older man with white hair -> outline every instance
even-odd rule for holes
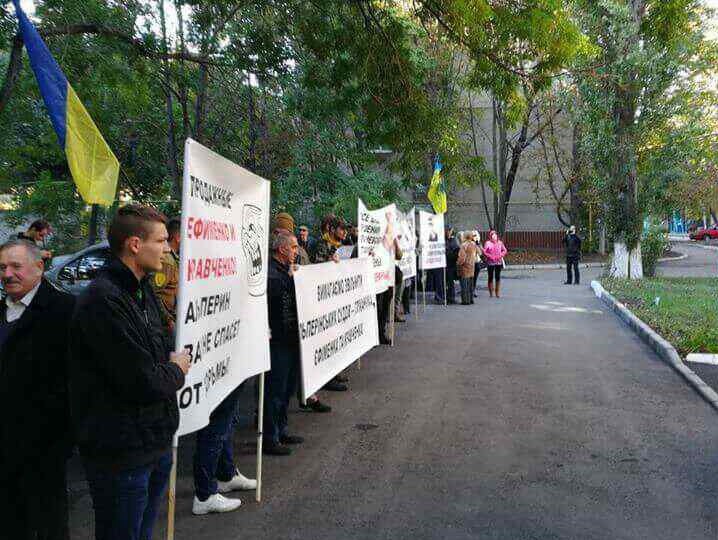
[[[0,304],[0,406],[3,411],[0,434],[0,521],[6,538],[39,538],[45,540],[68,539],[66,477],[66,462],[72,446],[67,390],[67,365],[68,331],[74,304],[73,297],[59,291],[43,278],[43,251],[33,243],[23,239],[13,239],[0,246],[0,278],[6,296]]]

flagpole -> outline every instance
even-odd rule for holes
[[[168,498],[168,512],[167,535],[167,540],[174,540],[175,522],[176,496],[177,463],[178,459],[178,438],[176,433],[173,438],[172,447],[172,466],[169,479]]]
[[[256,502],[261,502],[262,482],[262,466],[263,444],[263,429],[264,407],[264,398],[265,372],[260,373],[259,385],[258,408],[257,443],[257,452],[256,475],[257,484],[256,493]]]

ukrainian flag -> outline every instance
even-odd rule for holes
[[[447,197],[444,180],[441,173],[442,167],[439,157],[437,156],[434,165],[434,170],[429,189],[427,194],[436,214],[444,214],[447,210]]]
[[[71,173],[82,198],[89,204],[111,205],[114,200],[119,172],[119,162],[109,147],[35,28],[21,8],[18,0],[13,0],[26,49],[52,123],[60,144],[64,148]]]

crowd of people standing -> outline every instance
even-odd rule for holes
[[[0,427],[0,516],[8,538],[69,539],[65,464],[75,447],[79,449],[93,501],[96,540],[149,540],[171,470],[171,443],[180,421],[176,394],[183,386],[191,364],[189,352],[173,350],[181,243],[180,218],[169,219],[151,207],[130,204],[119,209],[107,230],[111,260],[78,298],[60,291],[43,276],[50,253],[42,243],[51,229],[49,223],[38,219],[27,231],[0,245],[0,274],[5,296],[0,305],[0,405],[6,413]],[[304,440],[289,430],[288,411],[290,400],[298,394],[300,355],[294,276],[300,266],[339,261],[339,249],[357,258],[358,229],[332,214],[321,219],[319,238],[313,239],[306,224],[298,227],[290,214],[276,214],[271,231],[267,289],[271,371],[266,374],[263,453],[286,457]],[[256,489],[257,482],[241,474],[233,457],[233,435],[237,425],[240,389],[236,389],[212,412],[208,426],[197,432],[193,462],[194,492],[192,512],[197,515],[235,511],[242,503],[228,492]],[[454,281],[460,279],[462,305],[474,304],[480,269],[487,268],[489,297],[500,298],[502,270],[507,249],[494,230],[483,244],[477,231],[464,231],[457,236],[451,227],[445,227],[446,268],[431,270],[425,278],[432,282],[438,302],[456,304]],[[405,279],[397,267],[395,286],[377,295],[377,319],[380,344],[390,344],[389,319],[401,322],[409,312],[413,278]],[[568,282],[579,283],[580,240],[573,229],[566,236]],[[330,413],[331,407],[314,394],[299,406],[307,412]],[[339,373],[322,390],[349,391],[348,377]],[[397,261],[403,257],[396,238],[392,247]]]

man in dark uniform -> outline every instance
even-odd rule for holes
[[[43,263],[41,250],[33,243],[15,238],[0,247],[0,278],[7,296],[0,303],[0,408],[4,411],[0,427],[0,519],[3,537],[17,539],[66,540],[68,536],[66,477],[66,464],[72,445],[67,394],[67,360],[68,332],[75,298],[57,290],[43,278]]]

